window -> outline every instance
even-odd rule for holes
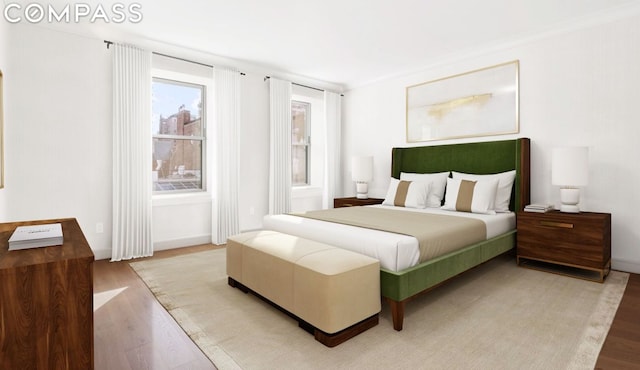
[[[152,123],[153,145],[153,167],[152,171],[154,192],[175,192],[198,191],[204,190],[203,183],[203,178],[205,143],[205,86],[197,84],[158,78],[154,78],[152,84]]]
[[[310,185],[309,181],[310,131],[311,107],[309,103],[297,101],[292,101],[292,186]]]

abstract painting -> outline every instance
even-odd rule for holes
[[[407,87],[406,92],[406,128],[407,142],[416,142],[519,133],[519,61],[514,61],[451,76]]]

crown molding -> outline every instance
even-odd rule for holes
[[[448,54],[432,60],[420,68],[410,69],[387,75],[361,83],[345,86],[346,93],[347,91],[395,78],[403,77],[427,71],[431,69],[448,65],[521,46],[556,36],[594,27],[640,15],[640,2],[610,8],[606,10],[575,18],[571,20],[557,23],[553,25],[531,31],[526,34],[520,34],[459,52]]]

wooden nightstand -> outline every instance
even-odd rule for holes
[[[517,263],[522,266],[602,282],[610,270],[611,262],[611,214],[607,213],[584,212],[578,213],[564,213],[556,211],[546,213],[518,212],[517,217]]]
[[[374,198],[363,199],[359,199],[355,197],[348,197],[344,198],[334,198],[334,208],[348,207],[355,206],[360,206],[380,204],[384,201],[384,199]]]

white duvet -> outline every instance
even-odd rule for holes
[[[321,242],[377,258],[383,268],[394,271],[400,271],[418,264],[420,256],[418,240],[411,236],[347,225],[328,222],[290,215],[266,215],[263,220],[263,228],[281,232]],[[447,211],[436,208],[417,209],[378,205],[370,207],[381,207],[410,212],[420,212],[449,215],[479,219],[485,223],[488,239],[515,229],[515,213],[511,212],[489,215]]]

